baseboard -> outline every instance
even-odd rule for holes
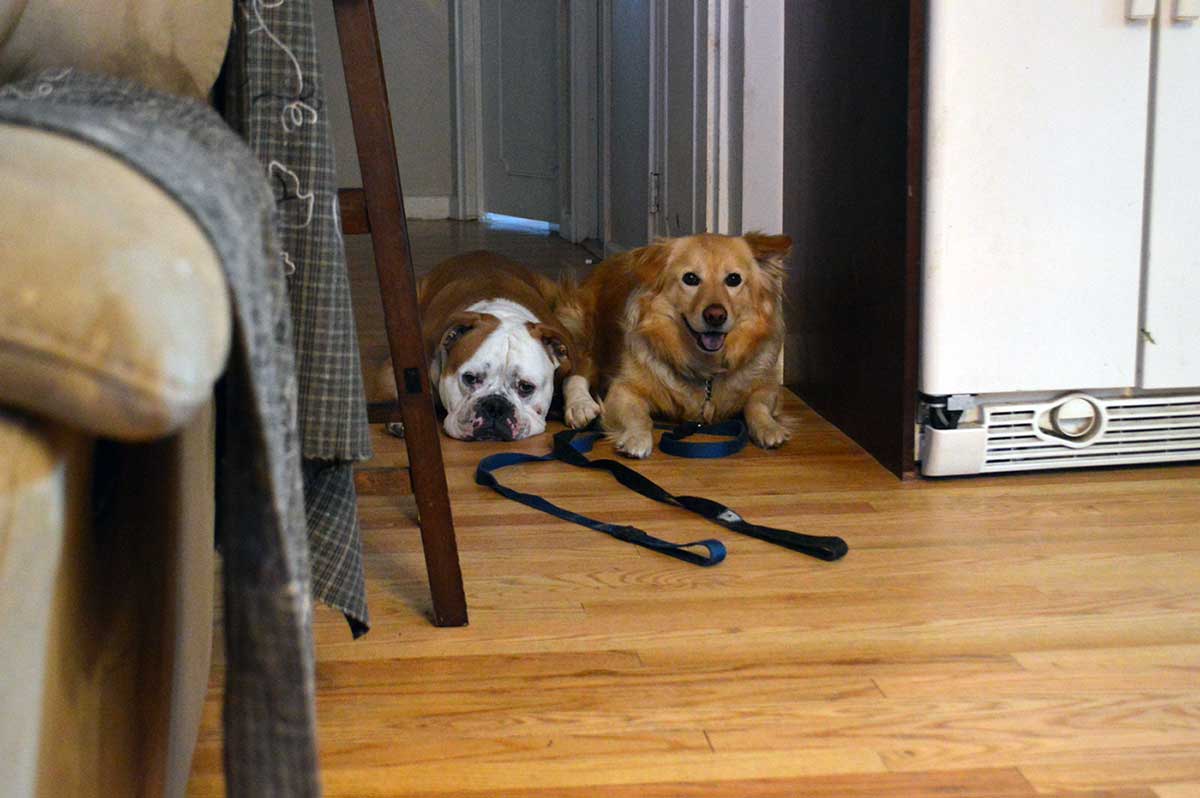
[[[405,195],[404,202],[406,215],[409,219],[432,220],[448,219],[451,215],[451,196],[415,196]]]

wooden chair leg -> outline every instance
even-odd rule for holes
[[[424,552],[432,596],[434,623],[439,626],[466,626],[467,610],[446,482],[438,428],[422,340],[407,225],[374,9],[372,0],[333,0],[359,161],[363,179],[363,203],[373,245],[400,408],[409,453],[410,473],[418,509]]]

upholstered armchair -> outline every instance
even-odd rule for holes
[[[221,266],[206,235],[165,190],[111,155],[73,139],[33,128],[0,124],[0,758],[4,796],[183,795],[209,674],[213,622],[214,448],[213,390],[230,350],[231,308]],[[230,0],[0,0],[0,86],[63,65],[134,79],[150,87],[203,99],[216,81],[232,22]]]

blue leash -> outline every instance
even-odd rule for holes
[[[743,449],[749,441],[747,427],[741,420],[732,419],[713,425],[708,425],[698,422],[689,422],[669,427],[660,437],[659,450],[673,456],[708,459],[725,457],[735,454]],[[708,435],[726,437],[721,441],[686,441],[685,439],[697,433]]]
[[[555,434],[552,452],[542,456],[519,453],[501,453],[485,457],[478,465],[475,476],[476,483],[490,488],[508,498],[554,516],[690,563],[706,567],[716,565],[725,559],[726,549],[723,543],[714,539],[675,543],[655,537],[635,527],[609,524],[558,506],[539,496],[514,490],[499,483],[494,472],[506,467],[527,463],[557,460],[578,467],[608,471],[621,484],[650,499],[690,511],[730,530],[828,561],[840,559],[849,549],[841,538],[814,536],[753,524],[728,507],[703,497],[676,496],[622,463],[611,459],[589,460],[586,456],[603,432],[568,430]],[[742,450],[748,438],[744,423],[734,420],[715,425],[686,424],[663,433],[659,450],[678,456],[705,458],[724,457]],[[723,442],[689,442],[684,439],[697,433],[728,437]]]
[[[541,456],[522,453],[501,453],[485,457],[477,467],[475,478],[477,484],[491,488],[503,496],[559,518],[602,532],[620,540],[644,547],[690,563],[706,567],[716,565],[726,558],[726,548],[720,541],[709,539],[684,543],[675,543],[655,537],[635,527],[609,524],[558,506],[537,495],[520,492],[499,483],[494,474],[499,469],[524,463],[559,460],[564,452],[564,446],[585,463],[599,463],[616,461],[590,461],[584,456],[604,433],[592,432],[576,436],[575,430],[566,430],[555,435],[552,453]],[[579,464],[570,460],[564,460],[574,465]],[[570,438],[564,438],[564,434],[569,434]],[[703,548],[704,554],[696,550]]]

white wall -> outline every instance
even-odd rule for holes
[[[405,203],[409,218],[447,218],[453,188],[451,114],[449,0],[386,0],[375,4]],[[339,183],[344,187],[361,185],[332,3],[315,2],[313,8],[338,167]]]

